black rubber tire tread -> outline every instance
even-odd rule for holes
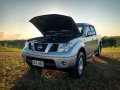
[[[84,53],[80,51],[77,57],[75,67],[74,67],[72,71],[71,69],[71,76],[75,78],[79,78],[83,75],[85,64],[85,57]],[[79,58],[82,57],[83,57],[83,70],[81,75],[78,74],[78,68]]]
[[[98,57],[101,55],[101,47],[100,45],[97,51],[97,54],[94,55]],[[99,51],[100,48],[100,53]]]

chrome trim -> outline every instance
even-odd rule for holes
[[[34,52],[35,50],[34,43],[33,42],[29,42],[31,43],[31,47]]]
[[[47,47],[46,48],[44,53],[48,53],[53,44],[52,43],[48,43]]]

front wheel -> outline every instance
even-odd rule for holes
[[[72,75],[75,77],[80,78],[82,75],[84,70],[85,62],[85,56],[83,52],[79,52],[78,56],[77,57],[75,66],[72,71]]]

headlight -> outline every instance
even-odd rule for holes
[[[32,43],[30,42],[26,42],[24,47],[25,49],[29,49],[34,51],[34,47]]]
[[[28,48],[29,44],[30,43],[26,42],[24,48]]]
[[[65,43],[63,44],[59,44],[58,51],[59,52],[66,52],[74,45],[71,43]]]

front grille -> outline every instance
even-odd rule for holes
[[[49,44],[45,43],[29,43],[29,49],[34,51],[45,52],[46,48],[48,49],[48,52],[57,52],[59,45],[60,44],[55,43],[57,44],[52,44],[49,48]]]
[[[47,46],[47,44],[44,44],[34,43],[35,52],[36,51],[44,52]]]
[[[58,48],[59,45],[57,44],[53,44],[49,51],[50,52],[56,52]]]

